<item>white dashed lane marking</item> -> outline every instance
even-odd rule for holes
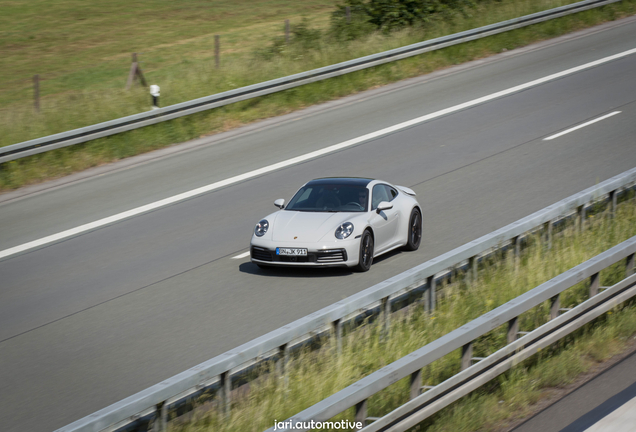
[[[232,259],[239,259],[244,258],[250,255],[250,252],[248,251],[246,252],[236,256],[232,257]]]
[[[556,134],[543,139],[546,140],[551,140],[572,132],[595,123],[603,120],[613,116],[617,114],[621,113],[621,111],[616,111],[587,122],[571,128]]]

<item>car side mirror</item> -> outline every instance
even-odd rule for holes
[[[376,211],[378,214],[383,211],[386,210],[388,210],[393,208],[393,206],[390,202],[384,201],[383,201],[378,204]]]
[[[279,208],[282,209],[284,209],[285,199],[278,199],[274,201],[274,205]]]

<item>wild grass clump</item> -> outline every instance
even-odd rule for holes
[[[443,286],[438,294],[437,309],[432,313],[427,313],[418,305],[393,313],[388,337],[384,337],[381,321],[370,322],[345,334],[340,355],[328,340],[319,351],[306,350],[292,356],[285,377],[270,372],[234,392],[231,415],[228,422],[214,410],[199,415],[195,421],[179,425],[173,424],[173,430],[181,432],[208,431],[261,431],[273,426],[275,420],[282,421],[472,320],[571,268],[636,235],[636,202],[630,201],[619,206],[615,219],[610,219],[608,213],[600,213],[586,222],[587,227],[582,232],[573,226],[568,226],[554,238],[550,249],[536,235],[518,260],[510,254],[492,260],[492,264],[479,270],[479,279],[468,286],[460,275],[456,282]],[[505,418],[527,414],[548,388],[565,386],[594,365],[620,351],[626,340],[636,333],[636,305],[631,301],[616,308],[514,368],[426,421],[423,426],[435,431],[466,431],[491,429]],[[369,416],[383,416],[408,400],[409,383],[406,377],[369,399]],[[456,351],[426,366],[422,373],[423,385],[437,385],[460,370],[460,352]],[[507,326],[503,325],[474,342],[474,357],[484,357],[505,346]],[[520,316],[520,330],[531,331],[549,320],[549,307],[546,303]],[[572,307],[587,299],[588,282],[583,282],[561,294],[562,307]],[[601,273],[601,285],[610,286],[625,277],[624,261]],[[333,418],[353,420],[353,409]],[[268,370],[274,370],[273,365],[267,365]]]
[[[165,106],[328,65],[567,4],[573,0],[511,0],[506,2],[492,1],[472,2],[473,6],[431,15],[425,22],[386,33],[373,27],[360,11],[352,6],[352,23],[343,28],[341,11],[334,12],[332,24],[327,20],[297,20],[291,27],[290,44],[285,43],[281,24],[276,25],[267,38],[267,32],[259,27],[257,41],[244,42],[237,34],[227,38],[232,50],[223,53],[220,68],[216,70],[213,54],[213,35],[189,40],[193,50],[188,57],[179,43],[165,44],[145,50],[141,56],[147,81],[161,85],[161,105]],[[67,174],[187,140],[230,129],[253,121],[278,115],[449,66],[476,59],[636,13],[636,0],[625,0],[620,2],[513,31],[304,86],[79,145],[26,158],[0,165],[0,192]],[[130,61],[128,56],[108,56],[101,68],[88,68],[69,72],[59,71],[41,84],[43,94],[40,113],[34,113],[31,88],[27,85],[23,89],[0,93],[0,147],[121,117],[151,109],[147,89],[137,87],[128,92],[123,88]]]

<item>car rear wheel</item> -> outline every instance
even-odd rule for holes
[[[359,262],[355,269],[361,272],[365,272],[369,270],[372,264],[373,260],[374,242],[372,234],[368,230],[363,233],[360,241]]]
[[[417,250],[420,246],[422,234],[422,220],[420,211],[416,208],[414,208],[411,213],[409,220],[409,223],[407,237],[407,242],[405,246],[405,250],[413,251]]]

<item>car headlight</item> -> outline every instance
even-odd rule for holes
[[[257,237],[262,237],[267,231],[269,227],[269,223],[267,220],[263,219],[256,224],[254,232]]]
[[[351,235],[354,229],[354,225],[353,224],[349,222],[345,222],[336,229],[335,233],[335,237],[339,239],[345,239]]]

